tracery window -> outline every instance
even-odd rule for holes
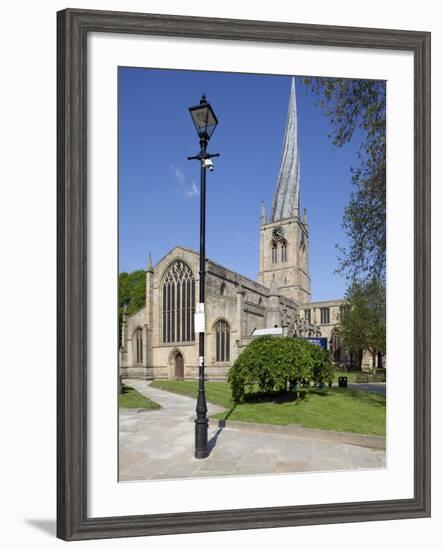
[[[194,322],[195,302],[195,282],[192,271],[188,265],[179,259],[171,264],[164,278],[162,290],[162,339],[164,343],[181,342],[189,342],[195,340]]]
[[[340,321],[342,321],[344,320],[346,315],[348,312],[348,305],[346,304],[344,305],[339,306],[339,317]]]
[[[216,361],[219,362],[226,361],[230,361],[230,328],[228,323],[224,320],[220,320],[215,324],[216,344]]]
[[[283,241],[281,245],[281,260],[282,262],[286,262],[287,260],[287,241]]]
[[[277,245],[278,244],[274,243],[272,245],[272,263],[277,263]]]
[[[134,334],[134,339],[135,355],[136,363],[141,364],[142,364],[143,360],[143,343],[142,328],[137,328]]]
[[[330,322],[330,308],[328,307],[323,307],[325,308],[320,308],[320,323],[323,324],[329,324]]]
[[[334,360],[337,361],[340,359],[340,341],[338,333],[334,330],[332,333],[330,340],[330,349],[333,355]]]

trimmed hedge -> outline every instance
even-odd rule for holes
[[[267,393],[274,391],[285,391],[289,386],[312,381],[318,383],[331,383],[334,375],[334,366],[329,352],[305,340],[285,337],[262,336],[251,342],[241,353],[228,373],[228,380],[232,389],[232,396],[235,402],[243,401],[246,392],[257,391]]]

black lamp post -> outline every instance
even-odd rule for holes
[[[190,113],[200,140],[200,154],[188,158],[188,160],[199,160],[201,167],[200,217],[200,252],[199,275],[199,302],[196,314],[202,315],[205,323],[204,305],[205,301],[205,222],[206,200],[206,168],[213,170],[213,164],[210,159],[220,154],[208,154],[207,149],[208,143],[218,123],[215,113],[203,94],[199,104],[189,108]],[[208,442],[208,429],[207,406],[205,391],[204,371],[205,345],[205,332],[199,332],[199,378],[198,395],[196,409],[195,432],[195,458],[205,458],[209,455]]]

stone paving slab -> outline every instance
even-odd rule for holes
[[[186,478],[304,472],[313,471],[386,468],[386,454],[384,449],[372,448],[349,444],[340,440],[329,440],[312,435],[317,430],[281,430],[279,426],[265,427],[259,430],[245,423],[227,423],[223,427],[211,420],[209,424],[209,446],[211,450],[208,458],[200,460],[194,458],[194,433],[195,399],[152,388],[146,382],[130,380],[125,382],[162,406],[158,410],[138,412],[133,409],[120,409],[119,420],[119,465],[120,481]],[[208,403],[208,414],[212,415],[225,410],[218,406]]]
[[[343,443],[381,450],[386,450],[386,438],[381,436],[365,434],[345,432],[337,432],[326,430],[305,428],[298,425],[275,425],[233,421],[220,421],[218,425],[241,429],[244,431],[252,431],[276,435],[277,434],[296,435],[301,438]]]

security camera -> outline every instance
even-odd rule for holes
[[[204,159],[203,164],[204,167],[209,169],[209,171],[213,172],[215,168],[213,163],[211,159]]]

